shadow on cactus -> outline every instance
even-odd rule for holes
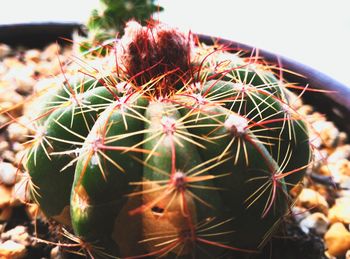
[[[74,240],[78,240],[92,257],[153,258],[230,258],[238,255],[258,253],[289,212],[294,200],[290,192],[302,179],[311,159],[311,153],[306,124],[293,107],[289,85],[272,72],[272,67],[259,58],[257,53],[244,57],[241,52],[235,52],[222,45],[205,46],[193,37],[162,25],[143,27],[135,22],[128,22],[124,36],[117,43],[117,54],[103,59],[85,60],[85,64],[109,61],[110,70],[98,70],[89,65],[78,80],[69,79],[54,92],[47,93],[39,105],[41,109],[35,120],[37,134],[31,142],[24,165],[31,177],[31,195],[48,217],[55,219],[74,231]]]

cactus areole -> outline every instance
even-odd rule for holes
[[[38,203],[45,214],[63,224],[82,245],[88,254],[96,258],[112,257],[121,258],[230,258],[238,254],[258,253],[289,212],[294,199],[290,192],[302,179],[311,157],[307,128],[300,115],[294,110],[286,82],[275,74],[265,62],[255,55],[248,56],[218,44],[211,46],[198,42],[194,36],[159,24],[146,27],[132,21],[127,24],[124,36],[116,41],[116,47],[109,50],[113,65],[109,72],[100,70],[88,79],[72,82],[69,77],[56,92],[47,94],[40,103],[41,111],[34,123],[38,131],[29,148],[24,165],[30,175],[31,198]],[[100,59],[93,56],[93,65]],[[85,57],[85,63],[89,65],[89,57]]]

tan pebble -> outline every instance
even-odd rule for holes
[[[324,237],[325,241],[328,251],[329,254],[333,256],[343,256],[350,248],[350,233],[345,227],[343,224],[338,222],[339,223],[334,223],[326,233]]]
[[[0,162],[0,183],[2,183],[9,186],[13,185],[16,183],[16,179],[18,179],[18,172],[17,168],[10,163],[6,162]]]
[[[339,174],[343,175],[350,176],[350,161],[347,159],[343,159],[337,162],[337,169],[339,173]]]
[[[346,191],[345,192],[350,190],[350,176],[344,176],[341,180],[340,184],[340,188],[345,190],[342,191]]]
[[[30,244],[30,236],[27,231],[27,228],[23,226],[16,226],[16,227],[6,232],[1,234],[1,239],[4,240],[11,240],[16,242],[25,246],[29,246]]]
[[[21,144],[23,143],[15,142],[13,143],[12,144],[12,150],[15,152],[19,152],[24,150],[26,148]]]
[[[325,175],[332,176],[335,183],[340,183],[344,177],[349,176],[350,176],[350,161],[347,159],[342,158],[344,159],[339,159],[337,162],[333,163],[327,163],[329,164],[323,166],[320,168],[320,172]]]
[[[324,213],[325,214],[327,214],[328,210],[328,204],[326,200],[322,195],[312,189],[306,188],[304,189],[303,189],[298,198],[297,204],[300,206],[310,209],[315,209]]]
[[[8,57],[3,60],[3,64],[8,68],[19,67],[23,67],[24,65],[18,58],[14,57]]]
[[[343,146],[341,145],[345,145],[348,141],[348,136],[346,132],[340,132],[339,136],[338,145]]]
[[[55,74],[52,71],[52,66],[51,62],[41,61],[43,62],[40,62],[36,68],[36,69],[40,74],[40,75],[45,77],[50,76]]]
[[[318,173],[325,176],[332,176],[332,174],[330,168],[328,164],[325,164],[323,165],[319,168]]]
[[[4,160],[12,162],[12,163],[15,162],[15,153],[13,151],[9,150],[5,150],[1,155],[1,158]]]
[[[3,96],[0,96],[0,100],[5,101],[3,100],[9,99],[4,96],[9,90],[10,91],[14,91],[15,89],[15,88],[12,83],[6,80],[5,81],[5,77],[1,77],[0,80],[0,91],[3,95],[4,94]],[[5,97],[6,99],[3,98]]]
[[[317,212],[308,216],[300,222],[300,226],[303,231],[307,234],[309,233],[310,229],[313,229],[317,235],[323,235],[326,233],[329,223],[329,221],[327,217],[322,213]]]
[[[20,119],[19,122],[15,122],[10,124],[7,129],[8,135],[10,140],[13,141],[22,142],[26,141],[28,136],[30,133],[30,131],[28,127],[29,123],[28,120],[24,119]],[[23,118],[25,117],[20,117]]]
[[[51,45],[46,46],[42,53],[42,58],[48,60],[52,60],[56,58],[57,58],[57,54],[61,52],[61,46],[55,43],[49,44]]]
[[[8,142],[4,140],[0,140],[0,153],[4,152],[5,150],[9,149],[9,144]]]
[[[10,205],[12,200],[12,188],[8,186],[6,186],[2,184],[0,184],[0,209],[4,208]]]
[[[20,244],[17,243],[11,240],[8,240],[1,244],[0,245],[0,258],[9,259],[17,259],[24,258],[26,254],[26,248],[24,245]]]
[[[338,191],[339,196],[344,197],[350,198],[350,189],[346,190],[342,190]]]
[[[37,64],[36,71],[40,73],[43,76],[47,76],[45,77],[57,75],[62,72],[61,71],[60,64],[58,60],[54,60],[50,62],[46,61],[43,61]]]
[[[333,153],[330,154],[327,160],[330,163],[335,163],[342,159],[346,159],[350,158],[350,146],[348,143],[347,145],[343,145],[336,148]]]
[[[6,221],[10,220],[10,219],[12,215],[12,207],[6,207],[4,208],[0,208],[0,222],[6,222]]]
[[[312,165],[312,169],[316,172],[323,174],[323,172],[319,172],[319,169],[322,166],[327,162],[327,157],[329,156],[328,151],[327,149],[319,149],[315,152],[313,152],[313,159],[314,163]]]
[[[12,195],[12,187],[6,186],[2,184],[0,184],[0,211],[1,217],[0,215],[0,220],[8,220],[10,217],[12,213],[12,207],[14,204],[14,199]]]
[[[0,63],[0,76],[2,76],[7,72],[7,68],[1,61]]]
[[[52,249],[50,252],[50,259],[65,259],[66,257],[62,251],[62,249],[58,246],[57,246],[53,248]]]
[[[326,117],[324,116],[325,115],[318,112],[314,112],[306,119],[311,123],[313,123],[317,121],[324,121],[322,122],[326,121]]]
[[[62,80],[55,78],[44,78],[36,82],[35,86],[34,84],[34,89],[33,89],[36,94],[41,94],[45,92],[50,89],[54,88],[57,89],[59,85],[60,87],[62,84]]]
[[[312,189],[319,193],[320,195],[324,197],[324,198],[326,201],[329,196],[329,190],[326,186],[322,185],[314,184],[316,185],[312,186]]]
[[[39,205],[32,203],[33,204],[28,204],[25,209],[27,214],[30,219],[35,220],[39,218],[43,218],[42,219],[46,218],[46,217],[42,211],[40,209]]]
[[[0,84],[0,106],[1,110],[12,108],[15,105],[21,104],[23,102],[24,98],[13,89]],[[18,109],[21,107],[19,106],[17,109]]]
[[[27,151],[28,150],[20,150],[22,151],[18,151],[15,155],[14,165],[19,166],[21,165],[25,158]]]
[[[298,113],[302,115],[308,115],[312,113],[313,111],[313,107],[310,105],[303,105],[298,109]]]
[[[297,197],[301,192],[304,186],[303,183],[300,182],[294,186],[293,187],[290,191],[290,193],[293,197]]]
[[[318,136],[321,140],[323,145],[327,147],[334,147],[337,143],[339,135],[339,131],[335,126],[333,122],[327,121],[317,121],[312,124],[313,129],[318,133]]]
[[[326,257],[326,258],[331,259],[336,259],[338,258],[334,256],[329,254],[328,251],[324,251],[326,252],[324,253]]]
[[[24,55],[24,59],[26,62],[31,61],[38,62],[40,61],[41,53],[38,49],[29,49],[31,50],[27,50]]]
[[[329,220],[333,223],[337,222],[341,222],[345,224],[350,224],[350,198],[348,197],[341,197],[343,198],[338,198],[333,206],[329,211],[328,216]]]
[[[9,117],[4,115],[5,114],[0,114],[0,125],[2,125],[2,126],[9,122],[10,120],[10,118]],[[0,104],[0,112],[2,109],[2,104]]]
[[[309,141],[312,146],[316,149],[320,149],[322,145],[322,141],[320,137],[317,135],[310,134],[310,138]]]
[[[26,207],[26,212],[29,217],[29,218],[34,219],[36,219],[39,211],[39,207],[38,205],[33,203],[34,204],[28,204]]]
[[[1,59],[7,56],[11,53],[11,49],[8,45],[1,43],[0,44],[0,59]]]
[[[34,84],[35,86],[36,81],[33,77],[35,71],[29,67],[27,67],[20,69],[16,69],[16,70],[12,72],[11,70],[9,73],[13,72],[12,73],[16,76],[13,78],[13,82],[14,82],[16,86],[16,90],[17,90],[22,93],[29,93],[32,91]]]

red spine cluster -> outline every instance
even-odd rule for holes
[[[180,82],[183,83],[189,80],[190,61],[193,42],[190,34],[187,35],[173,28],[168,28],[163,25],[157,24],[147,27],[143,27],[135,21],[127,22],[125,33],[120,42],[118,51],[119,63],[126,72],[138,85],[143,84],[155,78],[162,78],[156,88],[159,95],[165,95],[171,92]]]

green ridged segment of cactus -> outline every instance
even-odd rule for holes
[[[38,130],[27,155],[24,165],[30,175],[31,197],[48,217],[55,219],[74,232],[74,240],[79,240],[88,255],[100,258],[112,256],[118,258],[225,258],[239,254],[258,253],[290,211],[295,198],[290,192],[302,179],[311,159],[311,152],[306,124],[293,107],[287,83],[281,79],[258,57],[241,57],[241,53],[229,52],[227,48],[218,44],[210,46],[194,41],[192,36],[162,25],[145,28],[135,22],[128,22],[124,38],[118,40],[116,65],[110,74],[87,82],[67,82],[54,93],[40,99],[42,110],[35,122]]]

